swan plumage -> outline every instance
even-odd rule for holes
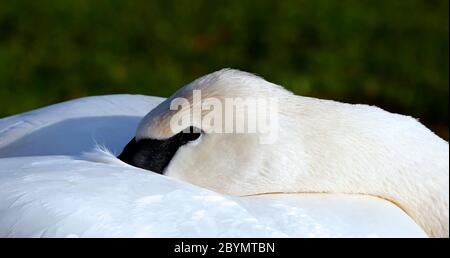
[[[364,194],[381,197],[394,202],[407,212],[430,236],[449,237],[449,147],[447,142],[437,136],[413,117],[391,113],[374,106],[349,104],[294,95],[281,87],[253,74],[231,69],[225,69],[204,76],[183,87],[147,114],[139,124],[135,137],[129,144],[130,148],[142,141],[167,141],[179,133],[171,129],[172,121],[175,116],[192,116],[190,112],[170,109],[172,101],[182,98],[190,101],[193,110],[198,103],[194,103],[196,89],[201,91],[202,98],[215,98],[223,101],[227,98],[242,98],[273,97],[279,99],[278,122],[278,137],[273,144],[262,145],[258,140],[258,134],[216,133],[204,133],[200,145],[179,145],[178,151],[170,159],[170,163],[158,172],[225,194],[240,195],[271,193],[335,193]],[[152,157],[147,155],[145,165],[152,169]],[[127,162],[139,166],[128,152]],[[202,110],[200,116],[204,117],[208,112]],[[141,145],[136,153],[147,147]],[[201,127],[193,122],[190,126]]]
[[[115,157],[134,134],[140,120],[164,99],[152,97],[128,95],[113,95],[78,99],[50,106],[0,120],[0,237],[7,237],[287,237],[425,237],[424,232],[399,208],[384,200],[367,196],[327,194],[307,195],[303,194],[269,195],[249,197],[237,197],[216,193],[173,178],[160,175],[123,164]],[[97,144],[112,151],[95,150]],[[110,119],[100,119],[106,116]]]

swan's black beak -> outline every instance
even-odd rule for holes
[[[134,137],[125,147],[122,152],[118,157],[121,160],[131,165],[158,173],[163,174],[164,170],[169,164],[171,160],[179,148],[181,146],[193,140],[197,139],[200,135],[200,133],[195,133],[193,128],[189,133],[181,132],[169,138],[160,140],[156,139],[143,139],[136,141]]]

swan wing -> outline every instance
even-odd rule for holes
[[[110,164],[91,162],[68,156],[35,156],[35,157],[0,158],[0,237],[425,237],[423,231],[401,210],[391,203],[380,199],[364,196],[336,195],[272,195],[249,197],[231,197],[194,186],[184,182],[136,168]]]
[[[138,95],[109,95],[103,96],[87,97],[64,102],[6,118],[0,119],[0,158],[7,157],[45,155],[77,155],[90,150],[97,144],[101,144],[114,151],[120,151],[134,134],[137,126],[142,117],[164,100],[163,98]]]

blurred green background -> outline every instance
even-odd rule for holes
[[[265,1],[194,1],[168,1],[118,1],[108,0],[86,1],[42,0],[38,1],[0,0],[0,117],[26,111],[57,102],[90,95],[121,93],[135,93],[151,95],[168,96],[180,87],[198,77],[224,67],[232,67],[256,73],[299,94],[348,102],[377,105],[387,110],[417,117],[444,138],[448,139],[449,49],[449,0],[409,0],[405,1],[377,0],[303,1],[299,0]]]

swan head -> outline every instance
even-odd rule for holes
[[[271,191],[274,181],[259,169],[263,163],[270,163],[270,158],[263,150],[277,143],[278,123],[278,101],[292,94],[279,86],[268,82],[253,74],[231,69],[224,69],[202,77],[183,87],[146,115],[141,121],[137,129],[135,137],[128,143],[118,158],[131,165],[176,178],[219,192],[238,195],[253,194]]]

